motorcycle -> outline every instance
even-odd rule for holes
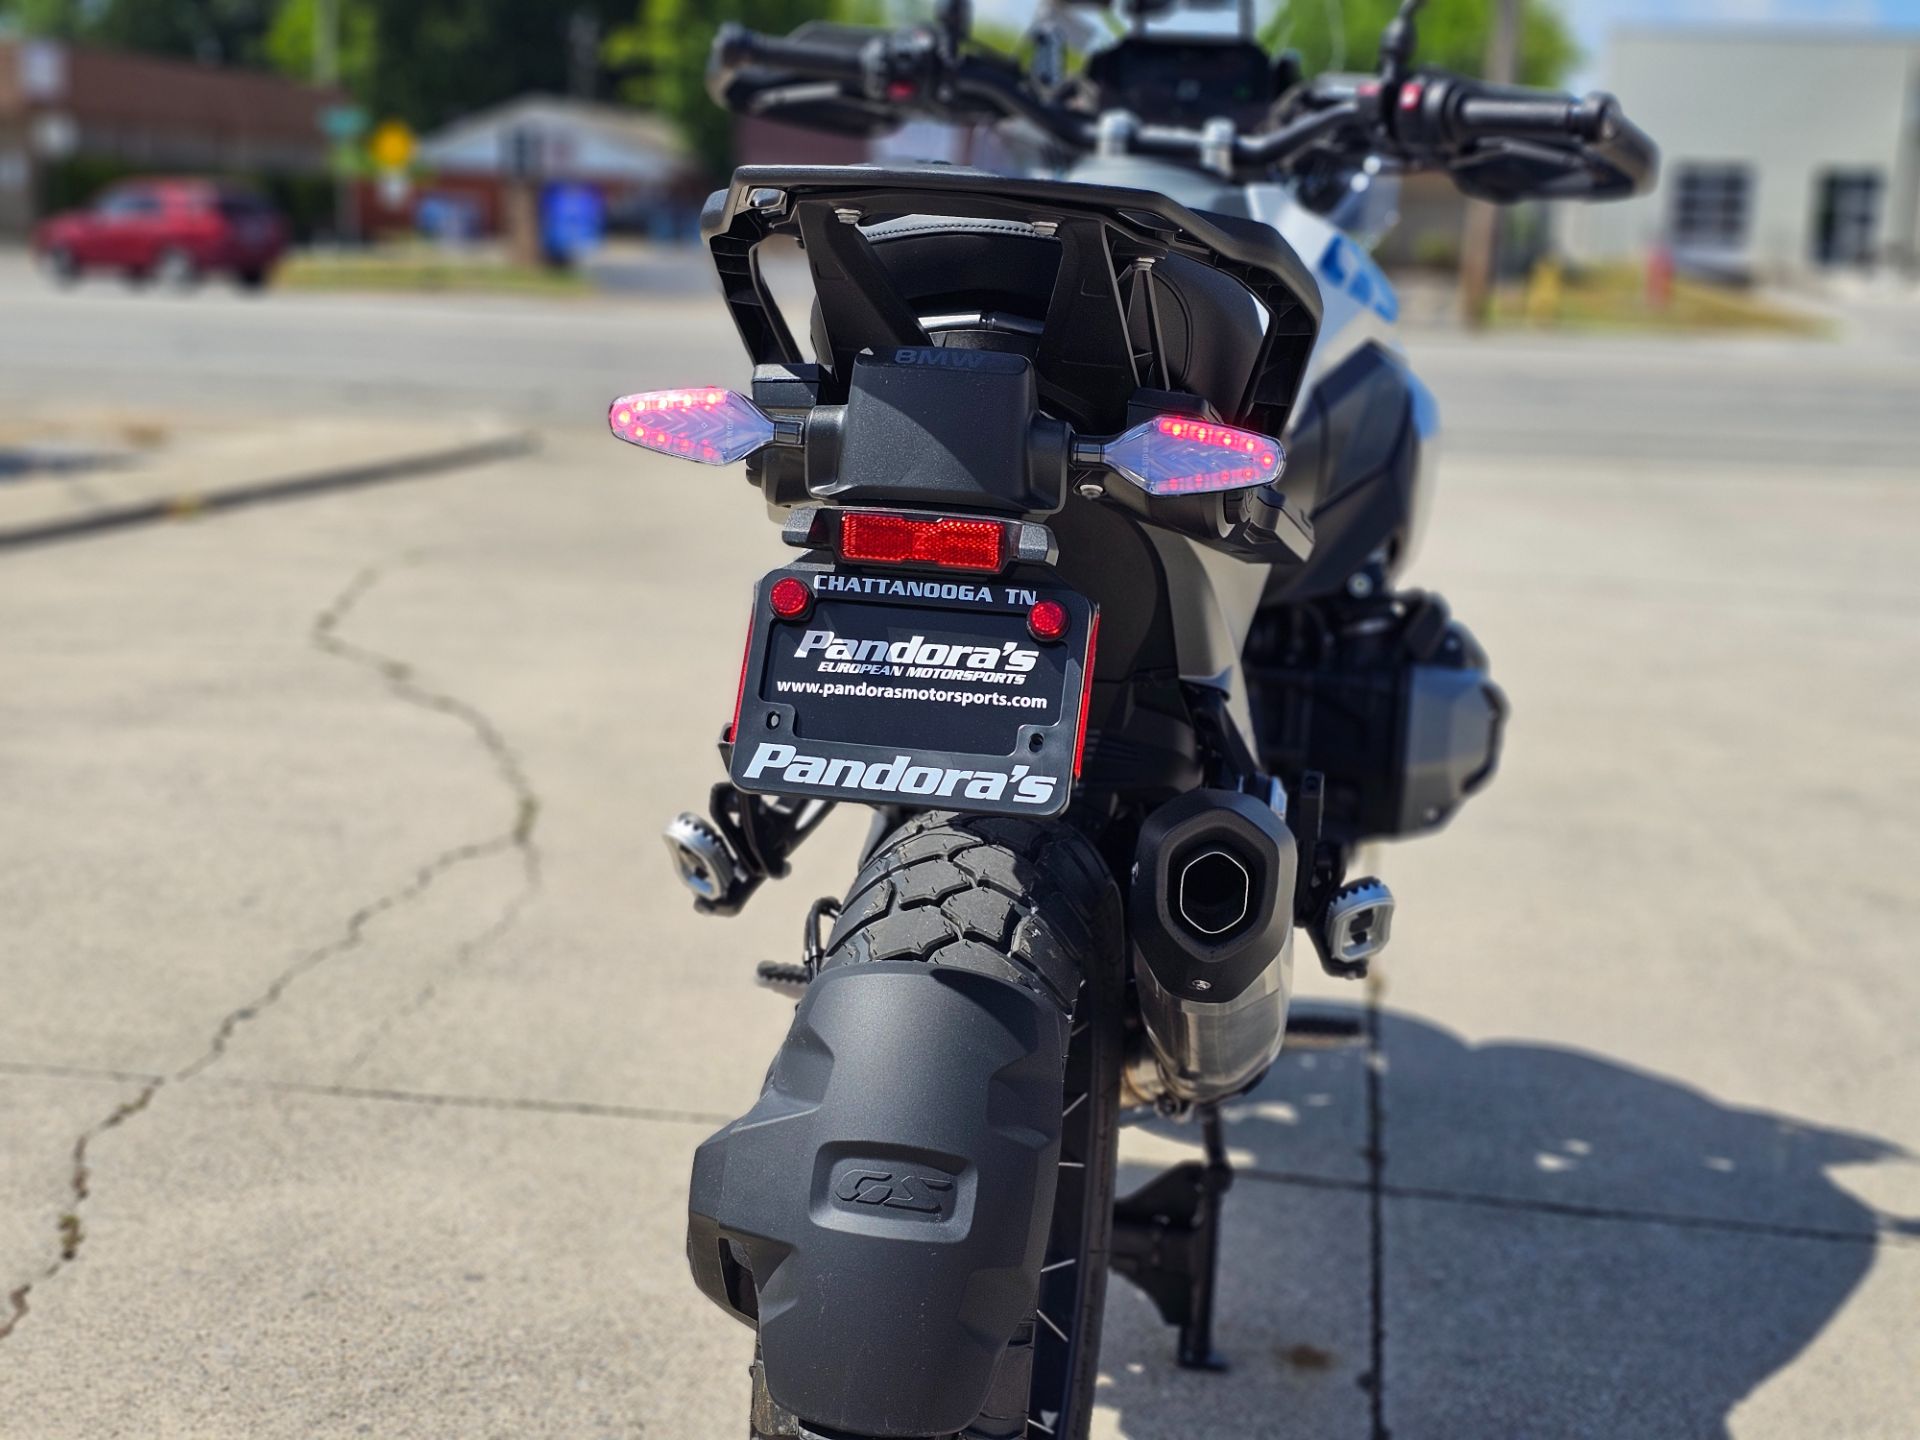
[[[1361,978],[1390,938],[1395,902],[1381,880],[1348,873],[1363,842],[1435,831],[1494,775],[1508,708],[1480,647],[1437,595],[1402,587],[1432,488],[1437,408],[1395,342],[1396,296],[1364,245],[1338,224],[1353,197],[1385,175],[1438,170],[1478,199],[1627,197],[1653,184],[1658,152],[1608,95],[1574,98],[1413,68],[1419,0],[1407,0],[1383,37],[1377,73],[1312,77],[1240,36],[1170,37],[1149,22],[1168,0],[1138,0],[1129,32],[1068,74],[1066,10],[1043,14],[1026,67],[971,45],[966,0],[948,0],[935,24],[892,30],[812,23],[781,39],[728,26],[715,41],[710,88],[735,112],[866,136],[918,117],[998,133],[1032,173],[1010,176],[957,165],[744,167],[707,206],[702,231],[753,371],[750,393],[700,387],[620,397],[609,409],[613,435],[663,455],[747,469],[796,554],[759,583],[710,811],[669,825],[667,849],[701,911],[735,914],[841,801],[868,806],[873,820],[850,890],[812,906],[798,963],[761,965],[760,979],[799,1000],[755,1106],[700,1146],[691,1179],[687,1252],[699,1289],[757,1332],[749,1433],[826,1440],[1087,1435],[1108,1271],[1141,1285],[1176,1331],[1181,1364],[1209,1367],[1226,1161],[1218,1106],[1260,1082],[1286,1041],[1296,929],[1332,975]],[[1207,1155],[1116,1199],[1116,1134],[1128,1118],[1196,1117]],[[772,295],[761,253],[776,238],[803,249],[814,292],[804,348]]]

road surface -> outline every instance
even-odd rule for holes
[[[750,1336],[693,1292],[681,1251],[691,1149],[751,1100],[789,1009],[749,982],[755,960],[792,958],[806,902],[845,885],[856,820],[842,815],[738,921],[700,920],[673,887],[655,833],[714,780],[748,582],[782,552],[740,476],[658,462],[603,437],[603,402],[620,390],[742,374],[717,306],[680,298],[616,303],[131,295],[110,284],[56,296],[0,265],[0,408],[10,420],[148,412],[181,429],[384,411],[502,414],[541,429],[538,455],[471,471],[0,556],[0,946],[0,1400],[0,1437],[709,1436],[740,1433]],[[1231,1195],[1220,1337],[1230,1374],[1183,1374],[1145,1301],[1116,1284],[1103,1363],[1101,1433],[1134,1437],[1910,1437],[1920,1408],[1920,967],[1920,796],[1919,359],[1898,344],[1430,337],[1414,341],[1451,420],[1449,469],[1417,581],[1443,590],[1487,646],[1516,707],[1505,772],[1447,833],[1383,856],[1402,903],[1394,949],[1371,993],[1302,973],[1307,1004],[1370,1026],[1371,1041],[1293,1053],[1231,1117],[1243,1177]],[[1127,1135],[1127,1186],[1195,1147],[1179,1129]]]

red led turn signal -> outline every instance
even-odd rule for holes
[[[810,611],[812,604],[812,594],[808,586],[798,579],[788,576],[781,579],[774,584],[769,593],[769,604],[774,614],[781,619],[794,620],[803,617]]]
[[[1028,627],[1033,637],[1046,643],[1057,641],[1065,636],[1070,627],[1070,616],[1065,606],[1056,600],[1042,599],[1033,604],[1028,613]]]
[[[1162,415],[1096,446],[1097,460],[1155,496],[1191,495],[1257,487],[1273,482],[1282,474],[1285,457],[1281,444],[1270,437],[1193,417]]]
[[[729,464],[752,455],[773,442],[777,430],[773,421],[746,397],[717,387],[635,393],[617,398],[609,408],[609,427],[616,438],[656,452],[709,465]]]

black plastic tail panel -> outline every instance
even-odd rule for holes
[[[1336,592],[1378,552],[1399,553],[1412,523],[1421,443],[1413,390],[1404,363],[1378,346],[1369,344],[1345,359],[1318,383],[1288,438],[1287,467],[1280,483],[1290,506],[1310,516],[1314,531],[1313,551],[1303,566],[1275,566],[1261,604],[1288,604]]]
[[[949,1434],[971,1423],[987,1395],[995,1365],[1018,1323],[1031,1317],[1057,1175],[1066,1022],[1051,1001],[991,976],[914,962],[888,962],[829,969],[810,986],[757,1105],[699,1148],[690,1199],[689,1257],[696,1281],[711,1300],[759,1327],[768,1390],[777,1402],[812,1424],[867,1437]]]

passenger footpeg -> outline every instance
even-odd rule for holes
[[[1395,902],[1390,890],[1382,881],[1369,877],[1344,885],[1331,897],[1317,921],[1307,928],[1326,973],[1337,978],[1365,978],[1372,959],[1384,950],[1390,938]]]
[[[756,983],[761,987],[795,999],[803,995],[813,976],[804,966],[771,961],[761,961],[756,968]]]
[[[832,897],[821,897],[810,907],[804,924],[802,958],[798,965],[763,960],[756,968],[756,982],[762,987],[798,999],[816,976],[825,957],[826,941],[832,921],[842,912],[840,902]]]
[[[735,915],[764,880],[783,877],[789,872],[788,857],[833,808],[833,802],[744,794],[727,781],[714,786],[710,799],[710,820],[686,811],[667,825],[663,836],[678,878],[694,895],[696,909],[703,913]]]
[[[710,823],[689,812],[683,812],[668,824],[662,835],[679,880],[693,893],[699,906],[719,910],[735,908],[744,896],[746,881],[744,869],[723,836]]]

